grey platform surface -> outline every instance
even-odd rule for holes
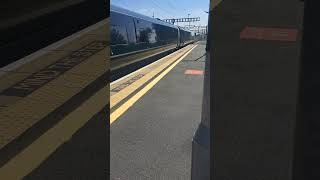
[[[194,61],[205,53],[205,42],[200,42],[198,46],[148,92],[132,107],[116,121],[111,126],[110,141],[110,150],[111,180],[186,180],[190,179],[191,167],[191,151],[192,139],[197,127],[200,122],[201,115],[203,86],[203,75],[184,75],[185,69],[199,69],[204,70],[204,57]]]

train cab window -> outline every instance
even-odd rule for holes
[[[117,25],[111,25],[110,30],[110,45],[111,45],[128,44],[127,32],[125,27]]]

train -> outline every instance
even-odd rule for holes
[[[158,48],[163,47],[171,47],[180,48],[188,44],[193,42],[194,36],[192,32],[183,28],[161,20],[156,18],[152,18],[129,10],[113,5],[110,5],[110,27],[109,31],[110,35],[110,51],[111,57],[129,54]]]

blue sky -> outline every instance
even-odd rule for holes
[[[111,4],[125,8],[145,15],[152,17],[153,13],[155,18],[165,19],[174,18],[179,18],[188,17],[189,13],[191,15],[189,17],[200,17],[200,21],[191,23],[191,25],[203,25],[201,26],[207,25],[208,18],[208,14],[203,11],[208,11],[209,7],[209,0],[110,0]],[[183,26],[189,23],[178,23],[178,25]]]

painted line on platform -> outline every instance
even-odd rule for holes
[[[162,59],[164,60],[159,62],[159,66],[158,66],[154,68],[150,68],[153,69],[149,72],[139,73],[137,73],[144,76],[142,77],[131,84],[129,85],[128,83],[131,79],[128,80],[116,87],[120,87],[127,84],[127,87],[120,91],[110,97],[110,107],[111,109],[124,99],[125,99],[138,89],[146,84],[148,84],[147,82],[155,77],[177,60],[181,57],[193,47],[194,46],[190,45],[180,50],[175,53],[169,55]],[[116,88],[112,88],[112,90],[114,89]]]
[[[7,73],[16,69],[22,66],[23,65],[33,61],[37,58],[46,54],[51,51],[47,50],[48,49],[55,49],[60,47],[77,39],[85,35],[86,34],[91,34],[88,32],[90,32],[108,24],[109,20],[109,17],[105,19],[100,21],[75,33],[60,40],[41,49],[37,50],[37,51],[22,58],[5,66],[1,68],[0,69],[0,77],[7,74]]]
[[[108,102],[106,101],[108,93],[105,93],[109,91],[109,86],[106,86],[95,94],[67,116],[37,139],[30,145],[0,168],[0,179],[7,180],[5,179],[16,180],[21,179],[30,173],[35,169],[55,151],[63,144],[72,138],[72,135],[78,131],[82,127],[96,114],[102,109],[107,106]]]
[[[120,107],[110,114],[110,124],[111,124],[115,121],[124,113],[145,94],[156,84],[167,74],[181,61],[198,45],[196,45],[193,47],[181,57],[174,63],[170,66],[153,80],[142,89],[138,92],[131,98],[123,104]]]
[[[153,65],[166,58],[168,57],[166,56],[164,57],[159,59],[149,64],[148,65],[141,68],[126,75],[110,83],[110,86],[112,86],[112,85],[121,81],[124,79],[125,79],[135,74],[136,73],[137,73],[147,68],[148,68]]]

